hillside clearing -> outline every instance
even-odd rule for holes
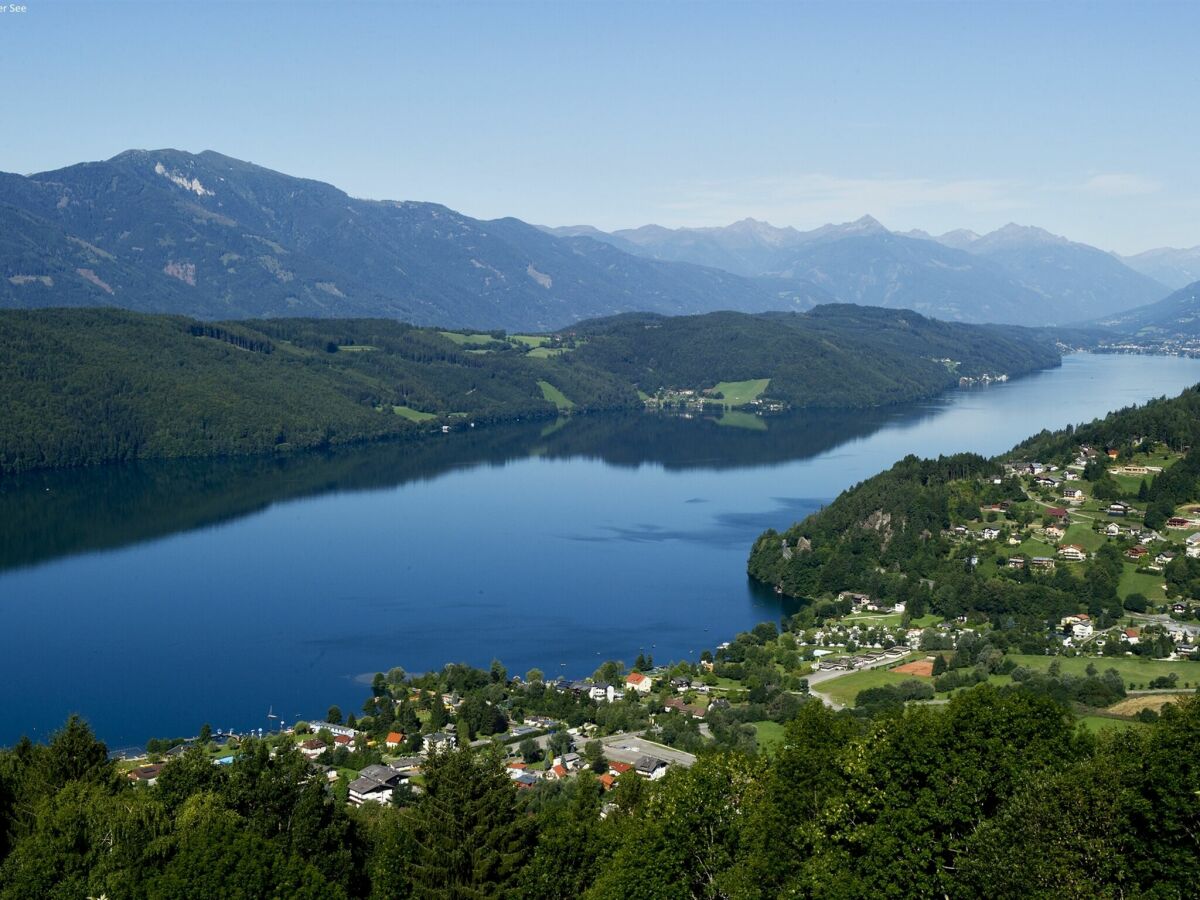
[[[728,406],[737,406],[747,404],[758,398],[766,389],[770,382],[770,378],[739,381],[725,381],[717,383],[712,390],[722,395],[722,402]]]
[[[568,410],[575,407],[575,403],[564,395],[559,389],[547,381],[539,379],[538,384],[542,392],[544,398],[548,401],[553,403],[561,410]]]

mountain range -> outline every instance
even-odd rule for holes
[[[586,235],[648,258],[716,267],[753,279],[777,296],[786,297],[790,285],[817,285],[845,302],[915,310],[941,319],[1058,325],[1089,320],[1156,301],[1170,291],[1168,286],[1133,268],[1114,255],[1034,228],[1011,224],[983,236],[961,229],[937,237],[921,231],[893,232],[868,215],[853,222],[800,231],[746,218],[727,227],[668,229],[653,225],[606,234],[585,226],[551,229],[557,235]]]
[[[112,305],[143,311],[172,312],[212,319],[290,315],[331,317],[382,316],[422,324],[485,328],[552,329],[586,318],[637,310],[679,315],[725,309],[752,311],[801,309],[833,298],[814,288],[789,301],[769,294],[752,281],[717,269],[645,259],[589,238],[557,238],[513,218],[483,222],[433,203],[360,200],[322,182],[292,177],[209,151],[195,155],[172,150],[133,150],[107,160],[29,176],[0,175],[0,308]]]
[[[287,175],[211,151],[194,154],[171,150],[129,150],[110,159],[27,176],[0,172],[0,308],[109,305],[150,312],[171,312],[207,319],[290,316],[395,318],[422,325],[550,331],[582,320],[636,311],[675,315],[717,311],[800,311],[834,301],[912,310],[951,321],[1056,325],[1112,318],[1161,299],[1200,270],[1200,250],[1157,250],[1125,258],[1030,227],[1010,225],[983,236],[963,229],[940,235],[891,231],[870,216],[805,232],[748,219],[720,228],[666,228],[654,225],[608,233],[587,225],[546,229],[511,218],[481,221],[435,203],[355,199],[330,184]]]
[[[1102,320],[1098,324],[1129,339],[1153,342],[1177,340],[1192,341],[1200,337],[1200,279],[1157,302]]]
[[[1129,267],[1162,283],[1171,288],[1179,289],[1200,280],[1200,246],[1185,249],[1169,248],[1159,248],[1150,250],[1131,256],[1122,257],[1122,261]]]

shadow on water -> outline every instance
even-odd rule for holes
[[[502,464],[536,455],[553,459],[590,458],[623,468],[657,464],[669,470],[728,469],[776,464],[809,458],[898,421],[913,422],[936,414],[935,408],[915,406],[865,410],[792,413],[769,418],[766,430],[724,426],[711,417],[640,413],[578,416],[550,425],[544,422],[515,423],[464,431],[420,441],[378,444],[277,457],[140,462],[82,470],[45,472],[0,479],[0,572],[76,554],[112,549],[243,518],[281,502],[335,492],[379,490],[438,477],[455,469]]]

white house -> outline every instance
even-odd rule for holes
[[[640,672],[632,672],[625,679],[626,688],[635,691],[639,694],[648,694],[652,688],[652,681],[650,677]]]
[[[427,754],[453,749],[455,745],[455,740],[453,736],[449,734],[441,732],[437,732],[425,736],[424,741],[424,749]]]
[[[1082,561],[1087,559],[1087,553],[1084,548],[1078,545],[1062,545],[1058,550],[1058,555],[1064,559],[1074,561]]]
[[[665,776],[669,765],[663,760],[647,755],[642,755],[634,764],[634,770],[640,775],[651,780],[657,780]]]
[[[349,784],[349,802],[357,807],[367,802],[386,804],[391,801],[395,787],[407,779],[399,772],[387,766],[373,764],[366,767],[360,772],[360,776]]]
[[[1094,629],[1090,622],[1080,622],[1072,625],[1072,637],[1076,640],[1083,640],[1092,636]]]

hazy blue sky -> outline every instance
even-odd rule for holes
[[[871,213],[892,228],[987,230],[1015,219],[1121,252],[1200,243],[1200,3],[886,3],[491,2],[487,3],[165,2],[21,0],[29,11],[0,13],[0,169],[27,173],[110,156],[130,147],[219,151],[284,171],[329,181],[361,197],[434,200],[482,218],[510,215],[546,224],[724,224],[747,215],[805,228]]]

